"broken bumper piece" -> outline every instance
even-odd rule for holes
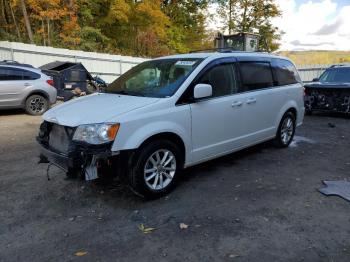
[[[111,159],[118,156],[120,152],[114,152],[110,151],[111,144],[97,147],[92,146],[91,148],[86,146],[76,145],[71,145],[72,150],[67,154],[55,151],[54,149],[46,147],[47,146],[41,144],[40,160],[39,163],[49,163],[54,165],[66,172],[70,172],[72,170],[80,170],[85,176],[85,180],[93,180],[98,178],[101,174],[101,170],[106,170],[111,164],[116,162]]]
[[[74,168],[74,163],[72,158],[71,160],[68,156],[61,153],[57,153],[49,150],[43,147],[41,148],[40,157],[40,162],[38,163],[50,163],[54,165],[67,172],[70,168]]]
[[[85,174],[85,180],[91,180],[104,175],[107,172],[112,173],[108,170],[114,170],[116,164],[119,157],[119,152],[111,152],[112,142],[99,145],[93,145],[85,143],[73,141],[73,136],[75,129],[70,127],[62,126],[44,121],[40,127],[39,134],[37,137],[37,141],[41,147],[40,159],[39,163],[50,163],[69,173],[76,173]]]

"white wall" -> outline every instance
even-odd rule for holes
[[[27,63],[37,67],[39,67],[50,62],[57,61],[64,61],[81,62],[93,76],[97,74],[108,83],[110,83],[117,78],[120,74],[125,72],[137,64],[147,60],[148,59],[127,56],[113,55],[101,53],[87,52],[72,50],[56,48],[4,41],[0,41],[0,60],[14,60],[23,63]],[[309,66],[298,67],[301,77],[303,81],[310,81],[314,78],[321,76],[319,75],[330,65],[311,65]]]
[[[113,55],[108,54],[64,49],[41,46],[12,42],[0,41],[0,60],[14,60],[23,63],[31,64],[35,67],[39,67],[45,64],[56,61],[62,61],[81,62],[93,76],[97,74],[108,83],[112,82],[115,79],[121,74],[125,72],[135,65],[147,60],[148,59],[127,56]]]

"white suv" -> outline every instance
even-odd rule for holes
[[[50,162],[66,170],[69,176],[79,173],[84,174],[87,180],[103,177],[121,175],[125,176],[134,192],[145,197],[157,197],[169,191],[174,185],[181,169],[231,153],[273,138],[279,147],[287,147],[292,141],[296,127],[302,124],[304,113],[303,88],[300,78],[292,62],[285,58],[261,53],[234,53],[198,53],[165,57],[145,62],[135,67],[120,77],[108,87],[106,93],[101,93],[77,99],[56,107],[46,113],[37,138],[42,147],[41,162]]]

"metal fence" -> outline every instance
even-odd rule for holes
[[[81,62],[92,75],[98,75],[108,83],[112,82],[115,79],[135,65],[147,60],[143,58],[97,53],[72,50],[48,47],[19,43],[3,41],[0,41],[0,60],[14,60],[23,63],[27,63],[37,67],[39,67],[45,64],[56,61],[60,61]],[[304,65],[302,66],[297,66],[301,77],[304,82],[309,82],[316,78],[318,78],[324,70],[331,65]]]
[[[130,69],[132,67],[142,62],[147,60],[147,59],[135,57],[115,55],[80,51],[56,48],[19,43],[3,41],[0,41],[0,60],[14,60],[23,63],[27,63],[32,65],[38,67],[51,62],[58,61],[81,62],[92,75],[98,75],[108,83],[110,83],[123,73]]]
[[[301,77],[302,81],[306,82],[310,82],[315,78],[319,78],[321,74],[325,71],[325,69],[329,68],[332,65],[305,65],[301,66],[297,66],[297,68]]]

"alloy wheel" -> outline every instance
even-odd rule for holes
[[[283,122],[282,124],[281,133],[281,141],[286,145],[289,143],[293,136],[294,130],[294,123],[292,118],[290,117],[286,117]]]
[[[176,159],[174,154],[169,150],[165,149],[161,149],[153,153],[147,160],[144,169],[144,179],[146,184],[150,189],[155,190],[161,190],[167,187],[172,181],[176,172]]]
[[[30,100],[30,104],[29,106],[30,110],[34,113],[42,113],[45,109],[45,101],[43,97],[34,97],[34,98]]]

